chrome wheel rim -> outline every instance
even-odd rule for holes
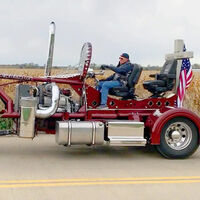
[[[175,122],[170,125],[165,132],[165,140],[168,146],[173,149],[176,150],[182,150],[186,148],[190,143],[192,139],[192,131],[191,129],[186,123],[182,122]]]

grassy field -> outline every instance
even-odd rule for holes
[[[183,106],[191,110],[199,115],[200,115],[200,73],[198,72],[194,72],[193,75],[193,80],[186,92],[185,98]],[[44,70],[42,69],[16,69],[0,68],[0,73],[13,74],[17,75],[34,76],[43,76]],[[150,80],[152,79],[148,77],[150,76],[148,75],[158,73],[158,71],[143,71],[140,78],[139,82],[136,86],[136,93],[139,97],[140,98],[145,98],[151,95],[147,90],[144,90],[143,86],[143,82],[146,80]],[[4,86],[3,88],[6,92],[11,98],[14,98],[15,84],[10,84],[12,85]],[[70,71],[54,69],[52,71],[52,75],[61,74],[71,73],[75,73],[77,71]],[[104,77],[100,76],[98,78],[100,79],[111,74],[113,72],[109,71],[106,71],[106,73]],[[0,80],[0,84],[1,84],[13,81],[11,80]],[[88,79],[88,83],[92,85],[93,81]],[[6,121],[4,124],[9,122]]]

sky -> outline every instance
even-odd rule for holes
[[[76,65],[79,61],[80,52],[82,45],[86,42],[91,42],[93,47],[92,63],[103,64],[117,64],[119,55],[124,52],[129,53],[131,62],[140,64],[144,66],[149,65],[155,66],[164,64],[165,54],[174,52],[174,39],[183,39],[185,43],[187,50],[194,51],[194,58],[190,61],[193,63],[200,63],[200,25],[199,20],[200,0],[100,0],[0,0],[0,64],[11,64],[34,63],[41,65],[46,64],[47,57],[49,26],[50,22],[54,21],[56,25],[56,29],[53,66]]]

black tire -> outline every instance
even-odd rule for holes
[[[182,159],[187,157],[193,154],[198,147],[199,145],[199,135],[196,127],[193,122],[186,118],[182,117],[178,117],[170,120],[166,123],[162,129],[161,134],[160,141],[160,145],[156,146],[157,149],[161,155],[167,158],[178,159]]]

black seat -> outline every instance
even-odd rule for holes
[[[172,90],[174,86],[174,81],[176,78],[177,60],[171,59],[173,60],[168,60],[164,63],[163,67],[160,72],[160,74],[150,75],[150,77],[155,77],[155,80],[153,80],[145,81],[143,84],[144,88],[151,92],[153,94],[152,97],[157,97],[161,96],[161,92],[162,93]]]
[[[121,99],[134,99],[135,97],[135,85],[137,84],[143,68],[136,64],[134,64],[133,69],[127,76],[127,81],[124,86],[118,87],[116,87],[109,89],[109,94],[121,97],[124,97]]]

